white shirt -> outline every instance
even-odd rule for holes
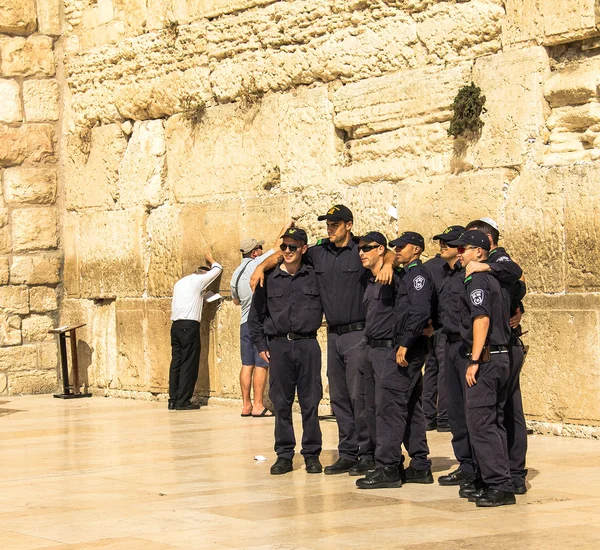
[[[222,266],[216,262],[212,264],[210,271],[204,274],[192,274],[182,278],[175,284],[173,294],[171,320],[190,320],[201,321],[203,301],[206,288],[218,277],[222,270]]]

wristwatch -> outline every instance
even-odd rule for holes
[[[476,359],[473,359],[469,360],[469,365],[475,364],[480,365],[481,365],[482,361],[480,359],[474,360]]]

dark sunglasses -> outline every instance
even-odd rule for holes
[[[365,252],[365,253],[377,248],[382,245],[363,245],[358,247],[359,251]]]
[[[465,251],[477,248],[472,246],[466,247],[459,246],[458,245],[457,250],[459,254],[464,254]]]
[[[279,247],[281,251],[286,251],[286,249],[289,249],[290,252],[295,252],[301,247],[298,245],[291,245],[283,243],[279,246]]]

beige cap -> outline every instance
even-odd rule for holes
[[[248,254],[258,247],[263,245],[265,241],[263,240],[258,240],[250,238],[245,238],[241,243],[240,251],[244,254]]]

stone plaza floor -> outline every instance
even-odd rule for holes
[[[276,477],[268,473],[275,456],[272,449],[273,419],[241,418],[237,407],[211,405],[198,411],[167,411],[165,403],[99,398],[65,401],[46,396],[0,397],[0,549],[158,549],[179,548],[202,549],[308,549],[373,548],[454,549],[474,548],[499,549],[600,548],[600,441],[541,436],[530,436],[529,471],[530,491],[513,506],[495,509],[479,509],[457,496],[457,489],[430,485],[407,485],[399,489],[363,491],[354,488],[354,477],[306,475],[302,458],[297,454],[294,473]],[[449,434],[433,433],[429,439],[435,477],[454,468]],[[322,422],[324,440],[323,465],[336,459],[336,423]],[[254,461],[255,454],[267,456],[267,462]],[[300,416],[295,415],[296,428],[300,427]]]

